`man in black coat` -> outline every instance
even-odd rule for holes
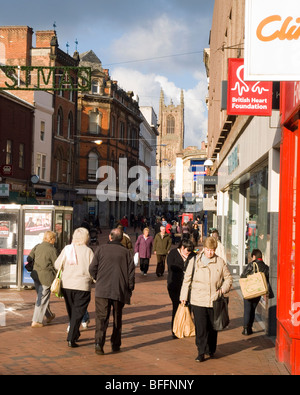
[[[105,343],[106,332],[109,322],[111,307],[113,307],[113,332],[111,338],[112,351],[116,352],[120,351],[121,341],[122,311],[125,304],[130,304],[130,300],[135,282],[135,268],[132,255],[128,249],[124,248],[121,244],[123,233],[121,229],[113,229],[110,234],[108,244],[102,245],[96,250],[93,260],[89,268],[90,274],[96,281],[95,292],[96,321],[95,342],[96,343],[95,350],[97,354],[104,354],[103,348]]]

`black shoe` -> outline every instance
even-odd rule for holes
[[[104,351],[102,347],[98,344],[96,344],[95,347],[95,353],[99,355],[104,355]]]
[[[115,347],[117,346],[114,347],[114,346],[111,347],[113,353],[114,352],[120,352],[121,350],[119,346]]]
[[[204,354],[199,354],[195,360],[197,362],[203,362],[205,359]]]
[[[75,348],[80,346],[74,341],[68,341],[68,346],[72,348]]]
[[[252,328],[246,327],[244,327],[242,333],[243,335],[247,336],[253,334]]]

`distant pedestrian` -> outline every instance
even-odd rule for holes
[[[193,243],[189,240],[182,240],[177,248],[171,250],[167,258],[168,273],[167,286],[168,291],[173,307],[172,312],[171,329],[173,326],[174,318],[177,310],[180,303],[180,293],[185,271],[190,259],[196,255],[193,251],[194,247]],[[172,334],[174,338],[176,337],[173,333],[173,329],[172,330]]]
[[[82,321],[87,312],[88,305],[90,301],[91,287],[91,278],[89,274],[89,267],[94,255],[92,249],[87,246],[89,238],[89,231],[85,228],[79,228],[74,231],[72,243],[64,248],[55,263],[55,267],[58,271],[62,264],[62,293],[64,298],[69,319],[69,329],[67,339],[69,347],[78,347],[77,340],[79,339],[80,333],[79,329]]]
[[[242,334],[247,336],[253,333],[252,329],[255,317],[255,311],[259,302],[261,298],[260,296],[255,298],[249,299],[244,299],[244,324]],[[254,249],[251,254],[252,261],[248,264],[241,275],[241,278],[245,278],[249,275],[254,273],[254,261],[258,266],[259,271],[264,273],[266,277],[267,282],[269,285],[269,268],[263,261],[262,256],[262,252],[258,249]]]
[[[43,319],[45,315],[48,323],[49,323],[55,318],[55,314],[52,313],[50,309],[50,294],[51,296],[50,287],[56,275],[56,270],[54,266],[55,261],[57,258],[57,253],[54,244],[56,240],[56,234],[51,231],[45,231],[43,238],[43,242],[35,247],[29,254],[34,261],[33,271],[31,273],[31,277],[33,278],[37,296],[31,326],[34,328],[38,328],[43,327]]]
[[[226,264],[222,258],[216,256],[215,251],[217,247],[217,241],[212,237],[208,237],[204,242],[204,251],[196,257],[195,267],[192,259],[189,264],[186,270],[181,291],[180,299],[184,305],[187,302],[190,291],[190,302],[195,321],[196,335],[196,344],[198,351],[197,362],[203,362],[205,359],[205,354],[207,351],[212,358],[216,350],[217,342],[217,332],[213,327],[213,301],[217,300],[223,294],[229,292],[232,284],[232,277]]]
[[[152,236],[149,235],[150,231],[149,228],[144,228],[143,233],[143,234],[139,236],[135,244],[135,248],[134,252],[139,254],[140,268],[140,270],[143,275],[147,275],[147,274],[149,267],[149,261],[151,257],[152,252],[153,244],[154,241]]]
[[[161,226],[160,228],[160,232],[155,235],[153,247],[154,254],[156,254],[157,258],[157,262],[156,273],[157,277],[159,277],[163,276],[165,269],[165,265],[166,257],[170,250],[171,249],[172,241],[171,237],[166,232],[165,226]]]
[[[96,280],[95,295],[96,319],[95,342],[95,352],[98,354],[104,354],[104,347],[109,320],[111,308],[113,308],[113,331],[111,337],[112,352],[120,351],[121,342],[122,314],[123,308],[125,304],[130,304],[130,300],[135,282],[135,268],[132,255],[128,249],[124,248],[121,244],[123,233],[120,229],[113,229],[110,234],[108,244],[102,245],[96,250],[94,257],[89,269],[91,277]]]

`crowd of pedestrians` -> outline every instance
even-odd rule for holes
[[[32,328],[42,328],[44,317],[49,324],[56,316],[50,309],[50,288],[58,270],[61,274],[62,294],[64,298],[69,320],[67,343],[70,348],[78,347],[78,340],[80,336],[80,326],[88,316],[88,306],[90,301],[92,284],[95,283],[95,352],[100,355],[104,354],[104,348],[111,309],[113,312],[113,331],[110,339],[112,351],[119,352],[121,348],[122,326],[122,313],[125,304],[130,304],[130,299],[135,286],[135,267],[139,265],[142,276],[147,276],[151,255],[156,255],[156,277],[164,276],[167,264],[168,273],[166,288],[172,302],[171,333],[174,338],[173,325],[176,312],[180,304],[188,305],[193,315],[196,331],[197,362],[203,362],[207,353],[213,358],[217,344],[217,331],[213,329],[213,302],[223,295],[229,292],[232,284],[232,278],[227,266],[225,250],[217,230],[213,230],[210,236],[204,240],[203,249],[198,247],[198,243],[203,241],[202,226],[198,220],[179,223],[179,220],[167,221],[163,216],[152,222],[153,236],[147,223],[142,228],[142,232],[133,243],[126,232],[129,226],[127,218],[123,217],[110,232],[108,242],[91,249],[88,245],[90,236],[88,227],[83,225],[74,231],[72,242],[63,248],[58,256],[55,247],[55,232],[46,232],[42,243],[34,247],[29,255],[28,260],[33,262],[33,269],[31,275],[34,281],[37,296],[32,321]],[[251,335],[255,309],[259,300],[245,302],[245,321],[243,334]],[[253,255],[263,269],[268,272],[257,249]],[[250,265],[242,276],[246,276],[254,269]],[[133,217],[130,224],[134,223]]]

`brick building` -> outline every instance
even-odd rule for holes
[[[74,157],[76,119],[77,93],[62,90],[51,92],[44,95],[37,94],[37,72],[26,75],[25,71],[19,74],[22,88],[28,80],[30,90],[15,90],[14,94],[32,105],[42,113],[39,118],[39,124],[35,123],[31,133],[35,135],[31,165],[31,175],[40,172],[40,183],[34,187],[40,190],[48,190],[48,202],[53,202],[58,205],[73,205],[76,193],[74,189],[75,172]],[[26,26],[5,26],[0,28],[0,60],[2,64],[9,66],[39,66],[56,67],[56,84],[62,80],[64,66],[77,66],[80,60],[76,52],[73,58],[59,48],[55,30],[36,32],[36,43],[33,47],[33,28]],[[46,135],[45,143],[40,145],[37,152],[35,141],[41,142],[41,137]],[[0,83],[3,87],[3,74],[0,73]],[[75,71],[71,78],[76,79]],[[49,132],[53,136],[49,140]]]
[[[108,69],[103,69],[100,60],[93,51],[88,51],[80,55],[80,66],[92,67],[92,82],[91,91],[80,93],[78,99],[78,127],[77,138],[79,142],[77,156],[78,179],[76,183],[78,195],[74,213],[75,224],[79,225],[85,216],[92,218],[99,216],[101,225],[108,225],[110,214],[117,220],[135,211],[135,202],[127,198],[120,202],[119,177],[119,159],[127,159],[127,165],[128,169],[138,164],[139,136],[139,126],[142,121],[138,104],[133,98],[133,92],[126,92],[119,87],[116,81],[111,80]],[[97,169],[105,165],[113,167],[116,174],[116,184],[113,193],[116,197],[116,201],[112,200],[99,201],[96,195],[96,188],[103,178],[98,178]],[[95,144],[96,140],[101,140],[101,145]]]
[[[0,203],[4,204],[9,203],[30,203],[35,202],[30,195],[26,196],[29,191],[29,186],[31,175],[31,155],[33,142],[32,135],[34,112],[34,107],[10,93],[4,92],[0,92],[0,149],[1,155],[0,162],[0,166],[9,165],[12,171],[6,176],[3,172],[0,183],[9,184],[9,197],[0,197]]]

